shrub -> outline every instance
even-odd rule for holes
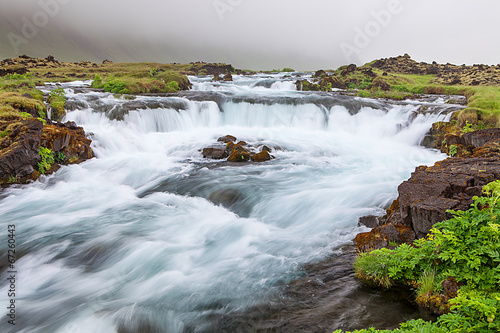
[[[118,79],[114,78],[110,79],[108,79],[104,84],[104,89],[106,92],[110,92],[116,94],[127,94],[128,92],[126,85],[124,82]]]
[[[59,151],[54,154],[55,156],[55,162],[59,163],[63,163],[66,157],[64,153]]]
[[[168,87],[175,91],[175,92],[179,91],[179,86],[177,82],[176,81],[172,81],[168,83]]]
[[[451,157],[455,157],[458,151],[458,147],[455,145],[451,145],[449,148],[449,154]]]
[[[94,88],[99,89],[103,89],[104,87],[104,83],[100,75],[96,74],[93,81],[92,82],[91,87]]]
[[[39,155],[41,159],[41,160],[38,164],[38,170],[41,174],[45,174],[45,172],[49,170],[54,162],[54,156],[52,150],[49,149],[44,147],[40,147],[39,151]]]

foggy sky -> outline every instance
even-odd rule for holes
[[[323,0],[296,1],[291,0],[156,0],[127,1],[123,0],[26,0],[22,1],[0,0],[0,59],[26,54],[35,57],[45,57],[50,54],[63,61],[76,61],[87,60],[99,62],[103,60],[123,61],[189,62],[193,61],[226,62],[243,69],[268,69],[290,67],[300,70],[327,69],[354,62],[360,64],[376,59],[408,53],[417,61],[462,64],[500,64],[500,43],[498,43],[500,2],[496,0],[356,0],[351,1]]]

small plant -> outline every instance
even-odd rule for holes
[[[419,282],[418,287],[416,292],[417,296],[417,298],[420,297],[429,296],[433,294],[437,291],[436,282],[436,271],[434,270],[426,270],[422,275],[419,280]]]
[[[12,184],[17,182],[18,180],[16,176],[14,175],[10,175],[8,179],[8,183]]]
[[[59,163],[63,163],[66,157],[64,153],[60,151],[59,151],[54,154],[55,156],[55,162]]]
[[[332,85],[330,82],[326,84],[322,89],[324,91],[331,91],[332,89]]]
[[[96,74],[93,81],[92,82],[91,87],[93,88],[100,89],[104,88],[104,83],[101,76],[97,74]]]
[[[149,73],[150,76],[153,77],[157,75],[158,73],[157,69],[151,69]]]
[[[446,137],[442,142],[442,144],[444,147],[447,143]]]
[[[178,83],[176,81],[172,81],[168,83],[168,87],[175,91],[175,92],[179,91],[179,88],[180,90]]]
[[[45,174],[51,167],[54,162],[55,162],[54,157],[52,150],[49,149],[45,147],[40,147],[39,151],[39,155],[41,159],[41,160],[38,164],[38,170],[41,174]]]
[[[462,128],[463,133],[469,133],[474,131],[473,129],[473,125],[467,121],[466,120],[466,125]]]
[[[370,93],[364,90],[360,90],[359,92],[358,90],[357,96],[360,97],[364,98],[368,98],[370,97]]]
[[[65,97],[66,95],[66,94],[63,88],[59,87],[56,89],[51,91],[49,94],[50,97]]]
[[[27,119],[32,118],[32,115],[26,112],[19,112],[19,114],[22,118]]]
[[[1,132],[0,133],[0,138],[6,138],[4,137],[8,136],[9,132],[6,130]]]
[[[451,145],[449,148],[449,154],[451,157],[455,157],[456,156],[458,151],[458,147],[455,145]]]

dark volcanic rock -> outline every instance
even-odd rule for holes
[[[464,134],[462,138],[465,144],[465,145],[472,146],[476,148],[483,146],[487,143],[491,141],[500,141],[500,128],[493,128],[489,129],[480,130]]]
[[[226,149],[224,148],[210,147],[212,148],[204,148],[202,153],[204,158],[221,159],[228,157],[228,154]]]
[[[480,193],[480,188],[492,181],[500,179],[500,156],[491,157],[457,158],[449,158],[430,167],[418,167],[409,180],[402,183],[398,188],[402,223],[411,227],[415,232],[418,238],[425,236],[429,231],[433,224],[451,217],[446,211],[447,209],[460,210],[467,210],[472,202],[472,196]]]
[[[359,225],[363,225],[369,228],[374,228],[378,226],[379,226],[379,217],[372,215],[367,215],[369,216],[364,216],[359,218],[358,226]]]
[[[36,166],[40,159],[38,153],[40,145],[40,136],[42,131],[43,123],[36,119],[28,119],[20,122],[12,131],[9,136],[11,144],[1,150],[0,151],[0,179],[5,179],[13,175],[19,178],[27,176],[34,171],[33,166]]]

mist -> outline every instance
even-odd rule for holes
[[[396,56],[407,52],[417,61],[463,64],[499,64],[500,45],[495,40],[500,24],[496,17],[500,9],[500,3],[492,0],[469,1],[465,0],[421,1],[401,0],[313,1],[213,0],[202,1],[148,0],[138,2],[111,0],[104,1],[52,0],[12,1],[0,0],[0,59],[26,54],[33,57],[45,57],[50,54],[63,61],[100,61],[107,59],[117,62],[189,62],[193,61],[226,62],[243,69],[268,69],[290,67],[300,70],[328,69],[351,63],[363,64],[378,58]]]

